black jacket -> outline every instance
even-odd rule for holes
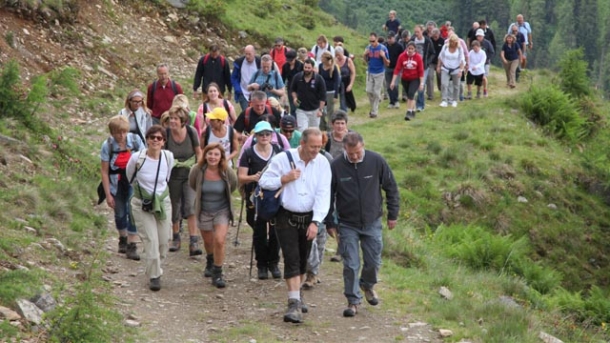
[[[424,41],[423,50],[424,51],[419,52],[422,57],[422,59],[424,63],[424,71],[433,61],[436,53],[434,45],[431,40],[431,39],[425,36],[423,36]],[[414,42],[416,38],[414,34],[410,40]]]
[[[220,88],[219,92],[224,93],[228,87],[230,93],[232,89],[231,78],[231,74],[229,62],[224,56],[220,55],[216,58],[211,57],[208,53],[207,55],[202,56],[198,62],[194,79],[193,90],[196,91],[201,84],[202,88],[202,92],[206,93],[207,86],[212,82],[217,83]]]
[[[382,156],[373,151],[365,150],[365,154],[362,162],[356,163],[349,162],[345,155],[336,158],[331,164],[332,177],[331,186],[331,207],[328,215],[325,220],[327,227],[333,228],[337,226],[332,219],[335,205],[340,223],[359,228],[363,227],[372,223],[383,215],[383,204],[382,189],[385,193],[387,205],[387,220],[397,220],[399,211],[399,192],[392,172],[389,166]]]

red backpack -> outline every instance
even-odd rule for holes
[[[223,69],[224,67],[226,62],[225,61],[225,57],[221,55],[219,55],[221,66]],[[205,64],[209,59],[210,55],[209,53],[205,55],[203,60],[202,63]]]

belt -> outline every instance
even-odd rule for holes
[[[313,211],[305,212],[293,212],[281,207],[281,210],[283,210],[290,221],[300,224],[308,224],[310,223],[313,216]]]

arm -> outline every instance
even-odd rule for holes
[[[106,202],[109,207],[113,209],[114,209],[115,203],[114,204],[114,199],[110,191],[109,165],[109,161],[101,161],[101,175],[103,188],[106,195]]]
[[[233,139],[231,143],[231,148],[233,149],[227,159],[230,160],[232,160],[239,152],[239,148],[238,150],[239,144],[238,133],[233,129],[234,130]]]
[[[382,48],[380,54],[381,57],[386,67],[389,66],[390,62],[390,61],[388,57],[388,50],[383,48]]]
[[[152,111],[154,100],[152,97],[152,87],[154,83],[151,83],[148,88],[147,90],[146,103],[147,108],[151,110]]]
[[[248,175],[248,168],[246,167],[241,167],[241,165],[238,169],[238,180],[240,184],[247,184],[251,182],[258,182],[258,181],[260,177],[260,172],[257,173],[252,175]]]
[[[201,170],[198,166],[199,165],[193,165],[190,170],[189,174],[188,183],[190,187],[191,188],[196,191],[197,185],[197,177]]]
[[[235,123],[237,119],[237,117],[234,105],[231,102],[227,100],[229,109],[229,118],[231,123]]]
[[[234,170],[230,168],[227,168],[226,172],[229,181],[230,191],[232,193],[237,189],[238,185],[237,175],[236,175]]]
[[[237,100],[238,94],[242,93],[240,82],[241,82],[241,73],[240,68],[236,60],[234,63],[233,70],[231,74],[231,83],[234,90],[235,96],[235,100]]]
[[[346,92],[348,92],[352,90],[356,77],[356,69],[354,64],[351,58],[347,58],[348,67],[350,71],[350,81],[347,87],[346,88]]]
[[[223,78],[226,85],[228,91],[227,98],[228,100],[229,98],[230,100],[233,87],[232,88],[231,72],[230,67],[228,61],[227,62],[225,58],[225,64],[223,74]]]
[[[201,86],[204,73],[204,64],[203,66],[204,57],[202,56],[197,64],[196,71],[194,78],[193,87],[193,92],[196,94],[199,87]]]
[[[396,224],[398,218],[400,202],[400,197],[397,185],[395,179],[391,170],[389,166],[384,159],[382,166],[381,184],[386,196],[387,215],[388,227],[390,230],[394,228]]]
[[[334,65],[333,68],[333,78],[335,89],[335,98],[336,100],[339,96],[341,87],[341,76],[336,65]]]

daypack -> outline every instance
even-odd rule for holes
[[[233,146],[234,130],[232,126],[228,125],[227,129],[229,132],[230,148],[230,152],[234,152],[236,147]],[[211,126],[207,124],[206,130],[204,134],[204,138],[202,146],[205,147],[208,143],[211,133]]]
[[[225,61],[225,57],[221,55],[219,55],[221,66],[221,68],[224,68],[226,62]],[[203,64],[205,65],[209,59],[210,55],[209,53],[205,55],[203,60],[202,63]]]
[[[281,205],[281,200],[280,196],[284,186],[282,186],[278,189],[270,190],[263,189],[258,183],[253,194],[253,202],[255,210],[255,220],[261,219],[265,221],[271,221],[277,214]],[[291,169],[295,169],[294,161],[292,155],[288,150],[286,153]],[[263,170],[261,176],[266,171],[267,167]]]
[[[245,111],[244,116],[245,114],[244,121],[244,127],[249,128],[250,124],[250,118],[252,110],[252,108],[250,105]],[[268,103],[265,104],[267,114],[273,115],[273,112],[270,104]]]
[[[174,80],[170,80],[171,86],[172,89],[175,95],[178,95],[179,93],[177,89],[176,83]],[[154,96],[157,86],[157,84],[158,80],[155,80],[152,85],[152,89],[151,96],[154,100]]]
[[[108,173],[109,175],[125,173],[125,169],[120,169],[112,170],[111,166],[113,155],[118,152],[119,154],[123,152],[130,151],[130,149],[117,151],[113,150],[112,142],[112,138],[108,136],[107,140],[107,144],[109,148],[109,169]],[[106,198],[105,191],[103,187],[103,182],[102,184],[101,180],[97,188],[98,200],[98,205],[102,203]],[[121,176],[125,176],[126,179],[126,175],[122,174]],[[119,179],[119,183],[123,180]]]

